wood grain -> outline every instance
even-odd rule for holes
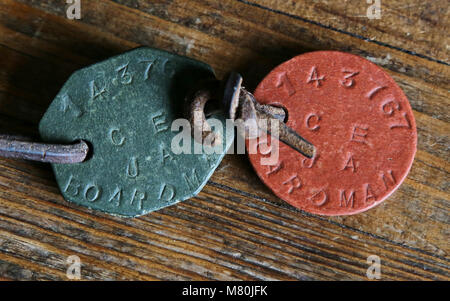
[[[418,152],[411,172],[401,188],[381,205],[365,213],[347,217],[320,217],[296,210],[273,195],[260,181],[243,155],[227,155],[207,185],[198,196],[182,203],[136,219],[120,219],[79,207],[62,200],[49,165],[0,158],[0,280],[28,279],[66,280],[67,256],[78,255],[82,262],[82,279],[191,280],[366,280],[367,258],[371,253],[381,257],[383,280],[450,280],[449,251],[449,97],[448,4],[444,1],[382,1],[382,19],[370,20],[364,17],[367,6],[364,1],[242,1],[184,0],[162,1],[116,0],[82,1],[82,20],[69,21],[65,16],[65,5],[48,0],[0,0],[0,126],[2,132],[37,136],[37,124],[46,108],[70,74],[79,68],[140,45],[147,45],[204,61],[214,68],[219,78],[233,69],[244,74],[245,85],[251,89],[275,66],[288,58],[307,51],[334,49],[354,53],[376,62],[387,70],[406,93],[414,110],[419,136]]]

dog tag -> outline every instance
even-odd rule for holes
[[[204,63],[156,49],[139,48],[75,72],[65,84],[47,110],[40,123],[39,130],[44,141],[55,143],[69,143],[81,139],[88,142],[91,153],[85,162],[73,164],[52,164],[57,182],[65,199],[74,203],[116,215],[131,217],[142,215],[192,197],[200,191],[215,170],[234,139],[233,133],[225,132],[218,147],[195,152],[195,149],[208,148],[195,142],[190,136],[190,131],[186,135],[178,131],[187,121],[176,124],[175,120],[183,117],[183,107],[185,95],[198,82],[206,78],[214,78],[212,69]],[[225,125],[225,115],[213,115]]]
[[[288,118],[287,125],[299,132],[316,148],[316,155],[312,158],[306,157],[285,144],[280,143],[278,160],[272,165],[263,165],[261,159],[268,155],[265,150],[249,155],[251,162],[260,178],[275,194],[295,207],[312,213],[326,215],[347,215],[362,212],[379,204],[395,191],[406,177],[413,161],[417,142],[417,133],[413,113],[407,98],[392,78],[378,66],[360,57],[350,54],[333,51],[319,51],[300,55],[276,67],[259,85],[254,94],[257,100],[262,103],[282,106],[286,109]]]

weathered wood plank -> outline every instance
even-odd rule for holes
[[[447,31],[450,25],[448,3],[437,1],[423,1],[419,0],[407,1],[398,0],[380,1],[381,14],[379,19],[369,19],[367,15],[369,7],[374,5],[375,1],[369,3],[356,0],[344,1],[319,1],[309,0],[300,2],[292,0],[264,0],[256,1],[238,0],[244,3],[274,12],[284,14],[318,24],[323,27],[361,37],[373,43],[378,43],[410,52],[414,55],[420,55],[429,59],[449,63],[449,50],[446,46],[450,40]]]
[[[71,22],[65,18],[65,6],[51,1],[0,0],[0,56],[4,62],[0,75],[0,126],[4,131],[35,135],[38,122],[45,109],[66,79],[76,69],[139,45],[147,45],[185,55],[207,62],[215,69],[219,77],[234,69],[245,74],[246,85],[251,88],[275,65],[302,52],[320,49],[337,49],[361,55],[384,66],[404,90],[412,104],[419,132],[418,152],[411,172],[402,187],[380,206],[365,213],[347,217],[324,218],[298,211],[274,196],[258,179],[244,155],[228,155],[198,197],[137,219],[115,218],[67,203],[61,198],[49,166],[37,163],[0,159],[0,279],[66,279],[67,255],[77,255],[82,260],[82,279],[191,279],[195,280],[348,279],[366,279],[367,256],[373,254],[381,256],[383,279],[449,280],[449,156],[449,68],[446,64],[446,43],[433,35],[445,34],[445,22],[436,22],[427,15],[400,9],[397,0],[385,5],[393,11],[375,23],[357,19],[350,12],[355,2],[345,4],[328,1],[308,6],[278,1],[261,1],[262,8],[245,1],[106,1],[83,1],[83,20]],[[409,22],[433,25],[422,38]],[[368,35],[383,43],[364,42],[361,37]],[[309,13],[308,20],[292,17]],[[437,4],[432,4],[437,13],[443,9]],[[397,21],[389,14],[405,16]],[[401,33],[394,29],[404,25]],[[412,55],[412,51],[428,56]]]
[[[406,270],[414,273],[414,279],[427,279],[437,276],[428,271],[445,273],[445,262],[425,253],[415,254],[408,249],[385,241],[380,238],[358,237],[362,234],[355,231],[344,233],[339,225],[329,226],[327,220],[305,215],[299,221],[296,210],[265,202],[263,208],[260,202],[250,199],[244,199],[239,195],[213,186],[203,191],[199,197],[187,202],[138,219],[102,218],[101,214],[89,214],[89,210],[68,204],[55,192],[55,200],[50,203],[41,198],[48,197],[48,193],[36,188],[23,185],[16,190],[25,190],[20,200],[17,196],[6,196],[15,202],[6,203],[7,207],[1,209],[9,218],[3,218],[2,227],[5,227],[5,222],[16,222],[18,227],[28,226],[19,235],[38,240],[34,243],[38,246],[49,239],[58,250],[68,248],[75,254],[89,252],[85,256],[92,256],[99,244],[109,243],[107,249],[100,247],[108,261],[105,265],[111,268],[114,251],[119,248],[119,252],[126,252],[129,245],[134,254],[121,256],[145,257],[145,264],[150,265],[147,250],[154,254],[160,248],[164,248],[164,254],[158,259],[167,261],[173,251],[177,257],[184,253],[190,255],[185,259],[198,274],[200,267],[194,268],[194,264],[201,264],[194,259],[212,252],[209,258],[219,266],[221,254],[225,253],[233,262],[241,271],[246,269],[245,261],[258,265],[264,264],[273,269],[277,269],[291,276],[304,277],[306,272],[313,266],[323,266],[330,274],[325,273],[320,269],[310,271],[312,278],[322,277],[349,279],[357,277],[363,279],[364,274],[354,269],[354,265],[364,269],[364,261],[368,252],[382,252],[387,278],[392,268],[392,277],[398,277]],[[2,176],[0,185],[7,185],[10,180]],[[59,232],[64,232],[64,242],[58,243]],[[258,269],[251,265],[247,272],[255,273]],[[404,274],[405,279],[413,279],[410,275]],[[164,262],[169,267],[176,262]],[[334,260],[337,271],[332,269]],[[411,258],[415,260],[414,265],[409,262]],[[114,241],[120,241],[120,245],[115,245]],[[264,279],[258,272],[258,279]],[[44,246],[47,253],[50,247]],[[34,218],[38,213],[40,220]],[[304,272],[299,274],[303,267]]]

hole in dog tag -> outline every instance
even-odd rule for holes
[[[68,143],[81,139],[88,142],[92,152],[87,162],[72,164],[52,164],[57,182],[65,199],[74,203],[115,215],[131,217],[142,215],[192,197],[200,191],[217,167],[233,140],[234,131],[228,132],[218,125],[225,125],[225,115],[214,115],[215,122],[208,120],[223,137],[220,144],[214,147],[201,145],[192,139],[188,121],[183,118],[183,102],[188,90],[200,80],[213,77],[213,70],[204,63],[151,48],[138,48],[75,72],[65,84],[48,109],[40,123],[39,130],[44,141],[56,143]]]

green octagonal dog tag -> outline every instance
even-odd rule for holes
[[[189,136],[182,140],[184,149],[191,150],[180,154],[173,149],[174,138],[182,134],[171,130],[173,121],[182,117],[183,102],[187,92],[200,80],[213,77],[212,69],[204,63],[151,48],[139,48],[75,72],[65,84],[48,109],[40,123],[39,130],[44,141],[56,143],[69,143],[81,139],[89,143],[92,152],[89,159],[83,163],[69,164],[52,164],[58,185],[65,199],[80,205],[99,210],[115,215],[131,217],[142,215],[176,203],[196,195],[206,183],[232,143],[234,132],[226,131],[219,148],[215,147],[213,152],[206,150],[201,153],[192,151],[200,145]],[[213,115],[224,124],[225,116]]]

